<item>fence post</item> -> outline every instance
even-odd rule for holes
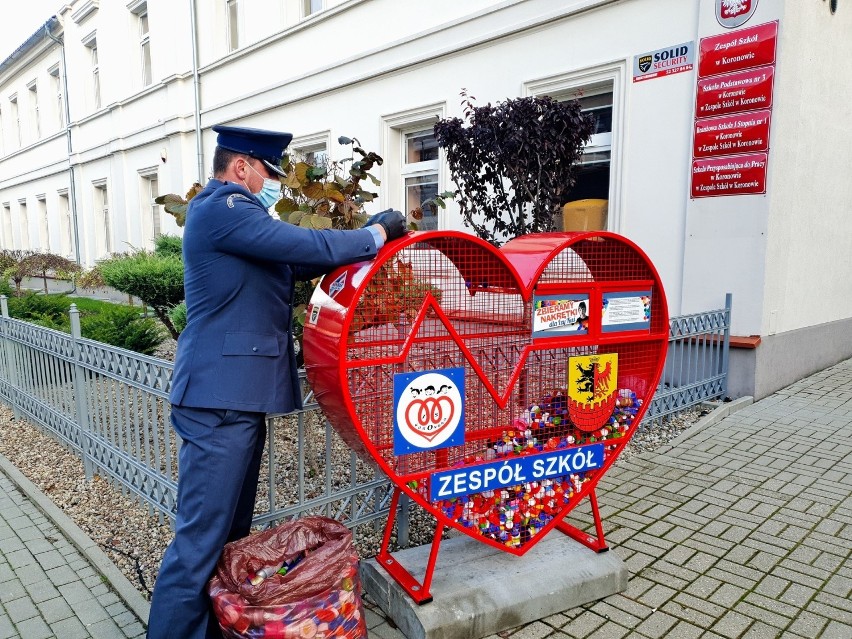
[[[87,398],[87,387],[85,370],[82,364],[82,354],[80,342],[81,336],[79,313],[76,304],[72,303],[69,310],[71,334],[74,356],[74,367],[73,371],[74,389],[77,417],[77,424],[80,434],[81,453],[86,480],[91,480],[94,474],[90,451],[91,442]]]
[[[399,510],[397,522],[397,542],[399,548],[407,548],[410,543],[409,535],[410,531],[410,525],[409,516],[411,505],[411,498],[406,494],[401,492],[399,504]]]
[[[9,384],[11,401],[14,419],[16,420],[20,419],[20,413],[18,405],[18,398],[17,373],[13,358],[13,348],[11,343],[7,336],[9,323],[8,300],[7,295],[0,295],[0,308],[2,311],[2,332],[3,346],[6,365],[6,378]]]
[[[729,349],[731,329],[732,294],[727,292],[725,300],[725,313],[726,317],[723,341],[722,362],[722,370],[724,374],[722,386],[722,399],[724,400],[727,395],[728,387],[729,359]]]

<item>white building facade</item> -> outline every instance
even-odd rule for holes
[[[216,137],[209,128],[220,123],[291,131],[295,150],[341,158],[350,152],[336,141],[343,134],[382,156],[380,196],[371,208],[409,210],[434,193],[452,189],[448,168],[430,132],[436,118],[462,116],[462,89],[482,104],[528,94],[578,100],[599,118],[572,199],[606,200],[605,229],[628,236],[648,253],[661,275],[672,315],[719,308],[730,291],[734,303],[730,394],[761,397],[809,373],[852,355],[852,296],[844,294],[852,277],[852,186],[846,177],[852,158],[852,7],[834,0],[216,0],[72,0],[0,65],[0,243],[1,247],[49,250],[90,265],[113,252],[152,247],[155,235],[182,231],[152,199],[161,193],[184,193],[194,181],[207,181]],[[424,221],[429,228],[463,229],[453,204]]]

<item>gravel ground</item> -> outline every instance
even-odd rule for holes
[[[11,409],[0,404],[0,453],[7,458],[104,550],[114,563],[145,597],[149,598],[163,552],[173,536],[170,527],[133,498],[97,476],[91,481],[85,481],[82,461],[53,438],[26,421],[14,419]],[[671,441],[708,412],[708,408],[695,408],[677,415],[666,423],[647,428],[641,425],[619,458],[616,465],[634,455],[653,450]],[[413,508],[410,524],[410,538],[413,545],[429,543],[435,526],[434,519],[420,508]],[[381,533],[370,526],[362,526],[356,535],[356,546],[362,556],[373,556],[378,549]]]

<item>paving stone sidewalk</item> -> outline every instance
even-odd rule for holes
[[[850,639],[852,630],[852,360],[847,360],[721,419],[691,428],[670,446],[613,467],[598,493],[608,542],[628,566],[631,576],[627,592],[499,634],[502,639],[657,637],[688,638],[699,637],[813,637]],[[121,639],[143,637],[148,605],[97,547],[57,508],[4,459],[0,458],[0,638]],[[371,639],[402,639],[402,634],[372,609],[367,611]],[[589,512],[571,513],[576,524],[590,525]]]
[[[134,639],[145,635],[142,617],[147,621],[147,604],[120,572],[83,532],[3,457],[0,461],[0,639]]]
[[[852,639],[852,364],[849,360],[800,381],[709,426],[694,426],[671,445],[614,467],[602,482],[599,499],[608,545],[630,568],[628,591],[500,634],[503,639],[665,637],[674,639],[804,637]],[[371,638],[402,639],[402,634],[373,610],[367,611]],[[568,519],[590,524],[587,511]]]

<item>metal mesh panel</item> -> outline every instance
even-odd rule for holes
[[[655,291],[656,276],[641,254],[629,245],[603,236],[579,241],[551,257],[533,285],[542,295],[575,291],[589,305],[589,320],[577,334],[537,334],[533,328],[534,305],[544,303],[522,288],[510,267],[487,247],[462,239],[442,238],[404,247],[385,262],[368,282],[352,314],[346,352],[351,403],[371,450],[403,482],[437,506],[447,518],[466,527],[477,527],[480,533],[496,542],[520,548],[580,494],[583,484],[601,472],[596,470],[504,487],[501,491],[469,492],[464,497],[435,502],[428,488],[434,474],[459,467],[603,442],[606,461],[621,450],[633,428],[637,412],[653,393],[667,329],[664,298]],[[396,376],[447,369],[464,370],[464,441],[432,448],[424,446],[401,453],[395,442]],[[650,299],[650,324],[640,330],[618,327],[606,334],[602,327],[603,306],[609,293]],[[491,521],[497,514],[524,502],[530,507],[514,540],[511,526]],[[422,411],[438,410],[441,389],[425,387]],[[543,259],[540,246],[532,246],[530,260]]]

